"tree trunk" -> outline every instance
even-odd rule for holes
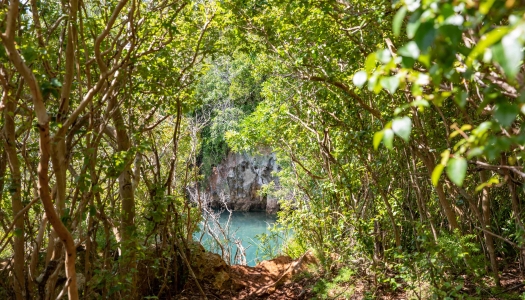
[[[37,120],[37,127],[39,134],[40,159],[38,167],[38,193],[41,199],[48,220],[53,227],[58,236],[64,244],[66,249],[66,272],[69,300],[78,299],[78,294],[75,269],[76,249],[72,235],[62,222],[60,218],[57,214],[51,198],[51,194],[49,186],[49,166],[51,139],[49,129],[49,119],[39,85],[33,73],[25,63],[17,49],[15,43],[15,39],[16,24],[18,17],[19,1],[14,0],[10,2],[9,9],[6,20],[6,32],[1,34],[0,37],[10,60],[19,73],[22,75],[30,90],[32,97],[34,110]]]
[[[525,228],[523,223],[520,217],[520,207],[519,198],[516,189],[516,184],[509,178],[507,181],[507,183],[511,196],[513,216],[515,220],[517,227],[519,227],[518,231],[523,232],[518,236],[522,246],[525,242],[525,234],[522,234],[525,232]],[[523,248],[519,250],[520,254],[521,268],[523,274],[525,271],[525,248],[521,247]],[[506,175],[510,177],[512,175],[508,174]]]
[[[450,230],[453,231],[460,228],[457,222],[456,215],[453,210],[451,204],[447,198],[445,194],[443,184],[440,181],[435,188],[441,206],[449,224]],[[430,178],[433,171],[436,166],[432,156],[429,157],[423,153],[419,152],[418,150],[413,148],[413,153],[414,151],[421,160],[422,160],[426,167]]]
[[[430,226],[433,236],[435,242],[437,243],[438,237],[437,230],[431,215],[429,213],[424,201],[423,194],[421,190],[421,184],[417,181],[417,177],[413,174],[416,174],[417,170],[416,164],[416,160],[412,154],[410,157],[407,157],[408,168],[410,173],[410,179],[413,185],[416,192],[416,201],[420,215],[422,224],[425,220],[425,218],[429,222]]]
[[[131,270],[136,267],[135,258],[134,243],[133,243],[135,228],[134,217],[135,219],[135,204],[131,165],[129,156],[124,162],[125,166],[118,179],[119,183],[119,192],[121,199],[120,225],[121,247],[123,247],[123,254],[120,271],[122,275],[129,275]],[[114,112],[112,118],[116,129],[117,141],[117,152],[129,151],[131,147],[131,143],[122,114],[115,97],[111,97],[111,105]],[[132,275],[132,284],[131,289],[133,289],[136,276]],[[133,296],[134,290],[129,290],[129,296]],[[124,248],[131,249],[126,251]]]
[[[17,155],[16,144],[15,112],[17,104],[13,98],[9,99],[7,86],[4,86],[4,95],[3,100],[5,104],[4,117],[5,122],[4,127],[5,149],[7,156],[11,173],[11,182],[10,186],[13,217],[16,216],[23,208],[21,197],[21,176],[19,160]],[[25,266],[24,259],[25,250],[24,243],[24,218],[21,217],[15,220],[14,235],[14,263],[13,267],[14,275],[14,289],[17,300],[24,299],[26,293],[24,267]]]
[[[395,217],[393,213],[392,208],[388,200],[388,196],[387,195],[380,185],[379,181],[376,176],[369,164],[368,160],[364,156],[359,150],[358,152],[360,156],[361,156],[362,160],[365,164],[365,166],[370,174],[373,180],[376,185],[385,205],[392,227],[393,227],[396,247],[401,247],[401,237],[400,230],[396,223]],[[372,159],[370,155],[368,158],[371,162]]]
[[[489,192],[487,187],[485,187],[482,192],[481,196],[482,212],[481,224],[483,228],[492,231],[491,226],[491,204]],[[500,286],[500,282],[498,265],[495,251],[493,237],[485,231],[484,232],[485,241],[488,252],[494,279],[497,286]],[[488,180],[487,170],[480,172],[480,178],[482,183]]]

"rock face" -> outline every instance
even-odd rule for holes
[[[259,155],[252,156],[246,153],[232,153],[231,151],[221,164],[213,167],[212,174],[209,181],[209,190],[213,197],[213,207],[219,207],[226,204],[231,209],[239,211],[266,211],[270,213],[274,213],[279,209],[277,199],[260,193],[261,187],[272,182],[278,187],[279,179],[271,173],[280,171],[280,167],[276,163],[276,159],[275,154],[268,149],[259,149]]]

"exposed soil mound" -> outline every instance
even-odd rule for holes
[[[259,298],[268,299],[306,299],[310,292],[304,288],[305,280],[292,282],[293,278],[302,273],[308,271],[309,267],[317,265],[317,261],[311,252],[307,252],[297,260],[293,260],[289,257],[285,256],[280,256],[274,259],[268,261],[264,261],[254,267],[242,266],[232,266],[231,269],[233,289],[240,289],[241,291],[231,299],[255,299]]]
[[[299,279],[298,275],[312,268],[316,268],[318,262],[311,252],[307,252],[301,257],[294,260],[287,256],[280,256],[274,259],[268,261],[264,261],[253,267],[243,266],[237,265],[229,267],[228,275],[225,274],[225,265],[221,264],[217,273],[215,271],[217,264],[209,262],[206,264],[197,263],[193,266],[201,266],[194,271],[199,279],[205,279],[201,283],[202,287],[209,299],[311,299],[311,291],[305,287],[311,286],[309,279],[305,278],[295,281],[291,279]],[[178,299],[202,299],[202,295],[196,286],[194,280],[189,280],[184,291]],[[201,274],[208,274],[205,276],[198,276]]]

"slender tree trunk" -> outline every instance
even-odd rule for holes
[[[396,247],[401,247],[401,237],[400,230],[396,223],[395,217],[391,206],[388,200],[388,197],[384,190],[380,185],[379,181],[376,176],[369,164],[368,160],[364,156],[362,152],[358,151],[359,155],[361,156],[362,160],[365,164],[365,166],[370,174],[373,180],[376,185],[385,205],[392,227],[393,227]],[[367,158],[371,160],[371,157]]]
[[[88,217],[88,222],[85,246],[84,274],[86,283],[90,282],[92,275],[92,267],[91,258],[92,248],[96,248],[96,243],[92,236],[94,229],[94,216],[90,210]],[[89,172],[93,188],[99,181],[96,169],[97,153],[96,148],[100,139],[93,138],[93,134],[87,135],[86,141],[87,149],[86,154],[89,158]],[[92,188],[89,197],[89,205],[93,206],[95,197],[100,197],[100,191]],[[94,120],[94,116],[92,112],[89,119],[89,130],[93,131],[95,127]],[[87,283],[84,288],[84,295],[87,295],[89,291],[89,286]],[[100,132],[99,137],[103,134]]]
[[[75,269],[76,249],[72,235],[62,222],[60,218],[57,214],[51,198],[51,192],[49,186],[49,165],[51,141],[49,127],[49,119],[39,85],[33,73],[25,63],[17,49],[15,43],[15,39],[16,25],[18,17],[19,1],[14,0],[10,2],[9,9],[6,20],[6,32],[0,34],[0,38],[11,62],[24,79],[30,90],[32,97],[34,110],[37,120],[37,127],[39,134],[40,162],[38,168],[38,193],[41,199],[48,220],[53,227],[58,236],[64,244],[66,249],[66,259],[65,259],[68,294],[70,300],[78,299],[78,294]]]
[[[36,271],[37,273],[37,267],[39,259],[39,254],[45,233],[45,231],[47,224],[47,218],[44,216],[41,220],[37,238],[33,246],[31,255],[31,259],[29,269],[29,274],[28,278],[29,278],[28,284],[32,292],[34,290],[33,286],[36,281],[37,276]]]
[[[51,143],[50,151],[50,155],[53,166],[53,170],[55,174],[55,185],[56,193],[54,198],[55,200],[55,209],[59,217],[64,217],[65,209],[67,186],[67,166],[65,150],[65,136],[60,136]],[[54,247],[49,247],[47,251],[53,251],[50,254],[51,260],[60,260],[62,256],[64,246],[63,243],[57,242],[59,243],[54,243]],[[56,282],[58,278],[57,276],[50,276],[47,287],[51,298],[55,298]],[[56,232],[51,232],[51,237],[56,239],[57,235]]]
[[[430,225],[434,240],[437,244],[438,238],[437,230],[431,215],[429,213],[426,206],[421,189],[421,183],[417,181],[416,175],[415,175],[417,171],[415,159],[412,155],[409,159],[408,156],[406,160],[411,159],[408,161],[410,173],[410,178],[413,184],[414,188],[416,192],[416,200],[418,208],[420,215],[421,221],[423,224],[425,217]]]
[[[455,213],[450,202],[447,198],[445,194],[443,185],[440,180],[435,188],[441,206],[449,224],[450,230],[453,231],[459,228]],[[433,171],[436,166],[432,156],[429,157],[423,153],[420,153],[417,149],[413,149],[413,150],[421,160],[422,160],[426,167],[430,178]]]
[[[6,172],[7,166],[7,155],[5,151],[5,149],[4,140],[0,139],[0,199],[2,199],[5,184],[5,180],[4,180]],[[1,135],[1,130],[0,132],[0,137]]]
[[[511,196],[513,216],[515,220],[517,226],[522,233],[518,238],[522,239],[520,240],[522,246],[525,242],[525,234],[522,232],[525,232],[525,228],[522,220],[521,219],[519,200],[518,194],[516,190],[516,184],[509,178],[507,181],[507,183]],[[520,251],[520,255],[521,267],[522,273],[525,273],[525,250],[523,247]],[[512,175],[508,174],[506,175],[509,177]]]
[[[121,198],[120,229],[121,243],[122,247],[126,247],[130,250],[123,249],[123,254],[120,271],[122,275],[129,275],[131,270],[135,268],[135,254],[133,242],[134,238],[135,226],[134,220],[135,216],[135,202],[132,176],[133,172],[129,161],[124,161],[125,167],[118,179],[119,183],[119,193]],[[117,141],[117,151],[121,152],[130,150],[131,144],[127,129],[120,108],[116,102],[115,97],[111,97],[113,114],[112,118],[116,129]],[[132,289],[133,289],[136,276],[132,275]],[[133,296],[134,291],[131,290],[129,296]]]
[[[495,251],[493,238],[491,235],[484,231],[485,242],[488,252],[494,279],[497,286],[500,286],[500,282],[498,265]],[[483,228],[492,231],[491,226],[491,204],[489,192],[487,187],[485,187],[482,192],[481,196],[482,212],[482,216],[481,220]],[[487,171],[480,171],[480,178],[482,183],[487,181],[488,179]]]
[[[16,148],[16,131],[14,118],[15,118],[16,103],[14,99],[9,99],[7,87],[4,87],[4,95],[3,100],[5,104],[4,117],[5,122],[4,127],[5,149],[7,156],[11,173],[11,199],[13,216],[17,215],[23,208],[21,197],[21,178],[20,165]],[[20,217],[15,221],[14,234],[14,266],[14,289],[17,300],[24,299],[26,293],[24,267],[25,266],[24,259],[25,250],[24,243],[24,218]]]

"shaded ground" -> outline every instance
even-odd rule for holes
[[[313,291],[313,287],[320,278],[306,275],[306,273],[316,273],[317,261],[311,253],[307,253],[295,261],[285,256],[281,256],[269,261],[264,261],[254,267],[242,266],[237,265],[228,267],[227,272],[229,279],[226,283],[227,289],[217,288],[217,281],[208,281],[203,284],[202,288],[208,299],[231,299],[236,300],[275,299],[318,299]],[[369,276],[356,276],[350,281],[339,285],[336,291],[325,295],[330,299],[417,299],[417,295],[404,291],[402,286],[394,291],[388,288],[375,285]],[[521,299],[520,295],[525,294],[525,278],[520,271],[517,263],[506,266],[500,273],[502,287],[498,289],[482,289],[469,279],[465,277],[465,285],[461,292],[468,295],[472,295],[474,299]],[[204,299],[194,280],[188,280],[184,290],[176,299]],[[208,261],[205,265],[213,267],[214,264]],[[486,286],[492,285],[487,282]]]
[[[300,279],[300,274],[315,266],[317,262],[313,255],[308,252],[297,260],[293,260],[289,257],[285,256],[281,256],[269,261],[264,261],[254,267],[236,265],[229,268],[229,288],[221,291],[217,290],[211,283],[204,284],[203,288],[208,299],[231,299],[235,300],[262,299],[311,299],[313,296],[311,288],[317,279],[311,278],[304,278]],[[187,284],[183,292],[178,299],[202,299],[203,295],[199,291],[193,280]]]

